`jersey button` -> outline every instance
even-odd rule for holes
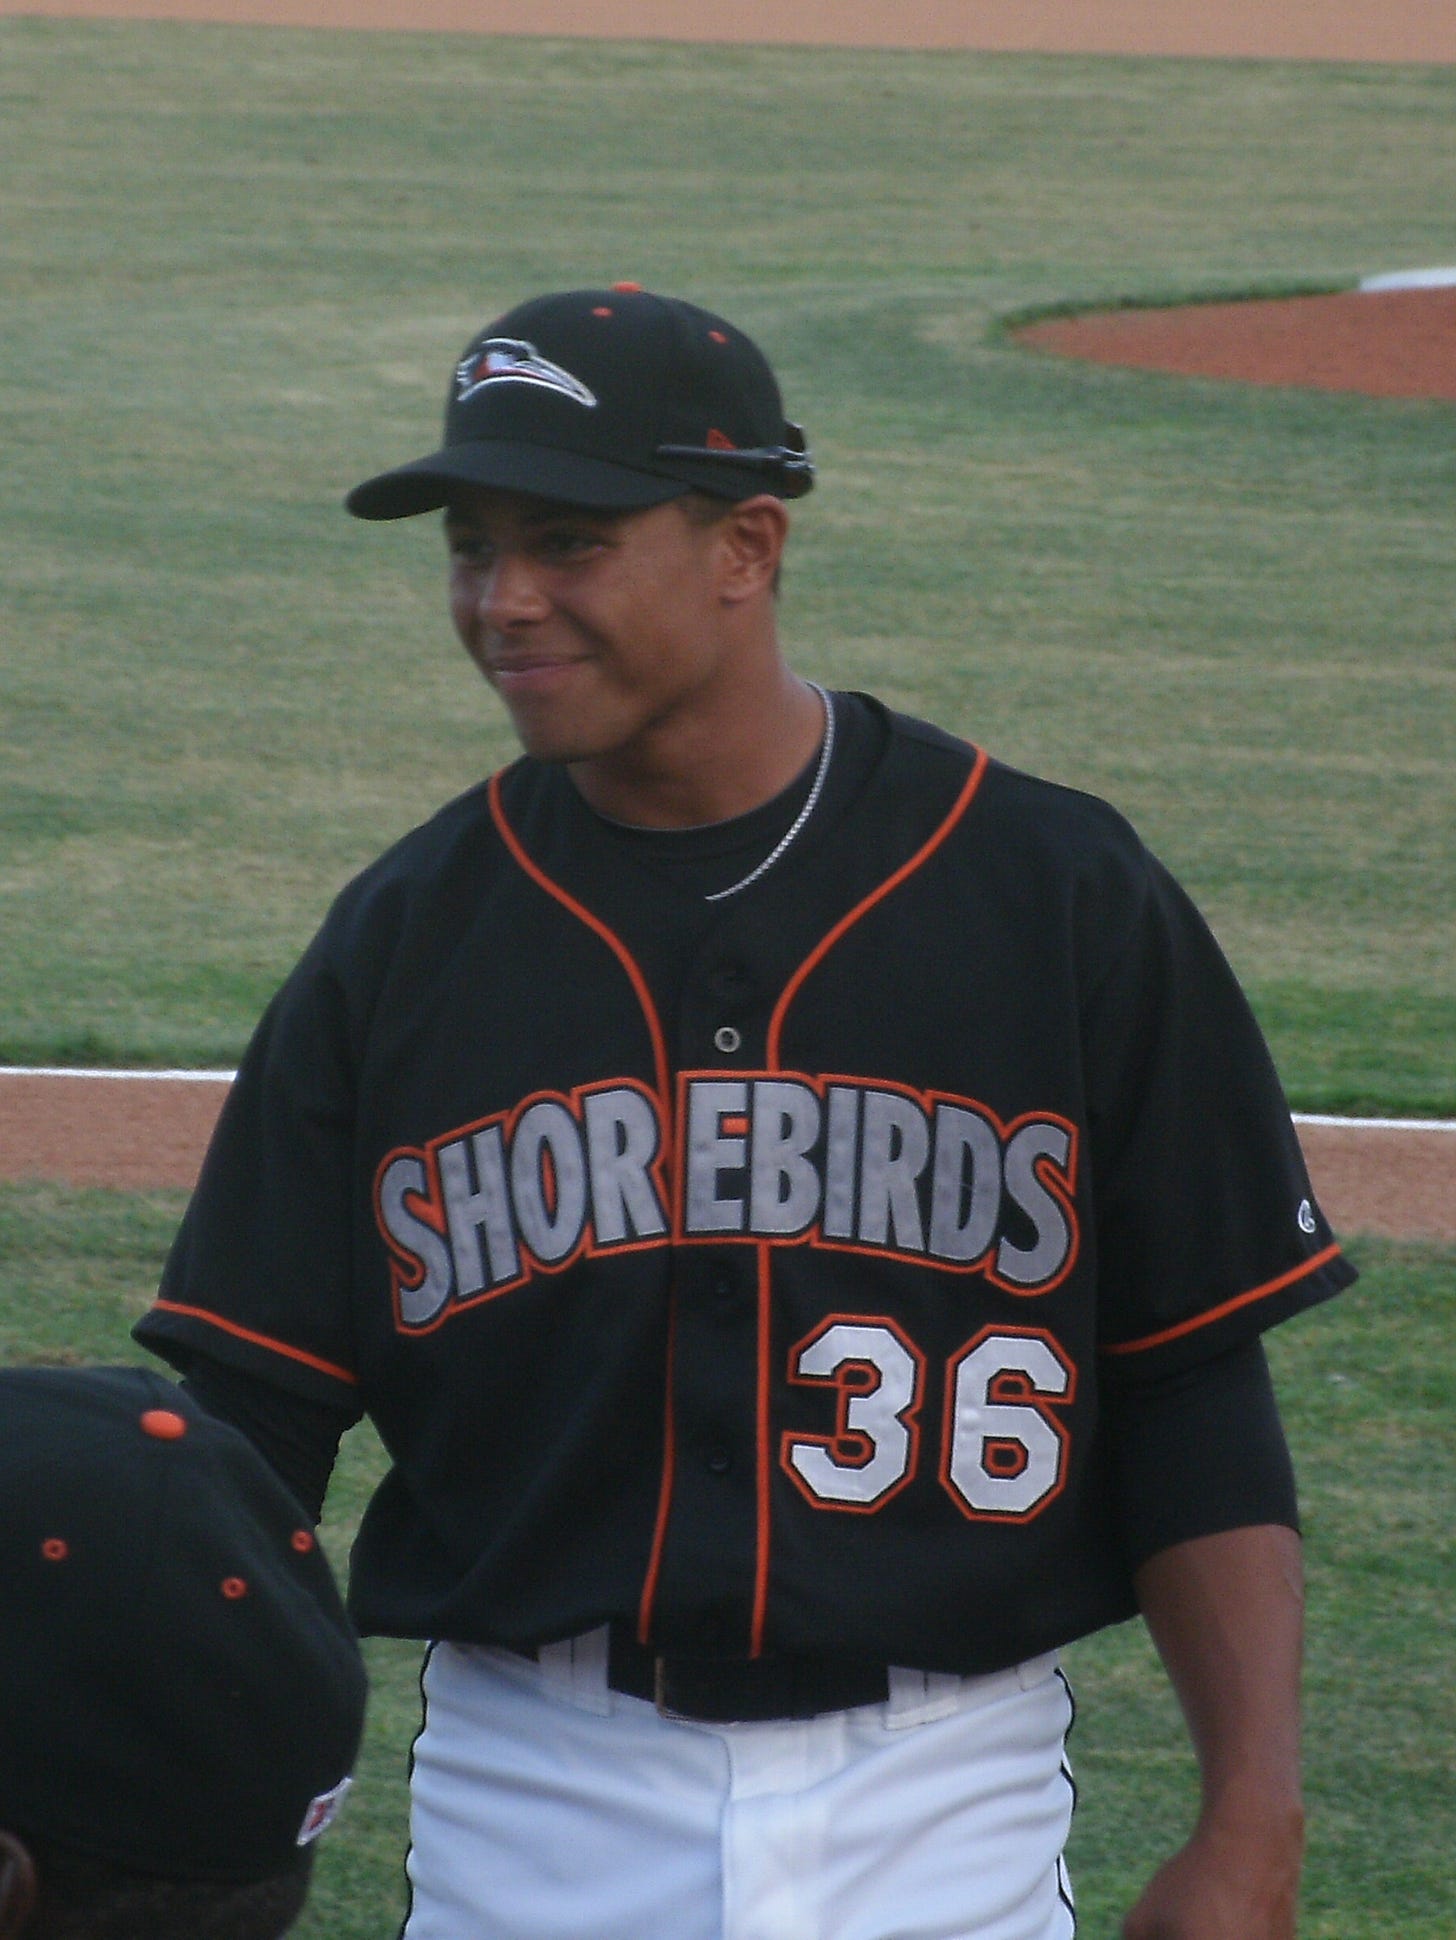
[[[718,1263],[708,1274],[703,1304],[704,1312],[722,1328],[731,1329],[740,1326],[748,1316],[748,1304],[744,1298],[744,1288],[733,1266]]]
[[[733,1459],[731,1453],[723,1446],[715,1446],[707,1451],[704,1458],[706,1468],[715,1475],[727,1475],[733,1468]]]
[[[715,1032],[713,1042],[720,1053],[729,1054],[737,1052],[741,1047],[742,1040],[740,1031],[730,1025],[723,1025]]]

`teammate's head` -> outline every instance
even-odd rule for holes
[[[308,1896],[311,1855],[305,1853],[288,1872],[253,1882],[179,1881],[131,1871],[114,1863],[0,1832],[0,1940],[275,1940],[294,1924]]]
[[[811,490],[814,472],[801,429],[786,419],[775,375],[756,343],[728,321],[689,303],[621,285],[537,296],[506,313],[475,335],[454,368],[447,396],[443,444],[428,455],[371,478],[350,491],[345,504],[361,519],[394,519],[444,508],[463,487],[483,487],[604,511],[637,510],[694,492],[730,502],[765,493],[792,500]]]
[[[327,1563],[299,1506],[241,1434],[209,1417],[168,1381],[144,1368],[0,1370],[0,1939],[51,1940],[273,1940],[291,1924],[305,1895],[313,1842],[333,1818],[358,1752],[365,1698],[364,1666]]]

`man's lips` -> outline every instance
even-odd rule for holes
[[[531,654],[488,660],[487,665],[488,676],[501,692],[524,692],[548,688],[567,677],[584,662],[580,655]]]

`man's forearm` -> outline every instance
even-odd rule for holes
[[[1200,1770],[1203,1807],[1190,1844],[1161,1871],[1124,1927],[1131,1940],[1292,1940],[1303,1834],[1300,1762],[1300,1679],[1303,1639],[1302,1561],[1299,1537],[1284,1526],[1266,1525],[1197,1538],[1158,1553],[1137,1572],[1136,1585],[1144,1616],[1184,1712]]]
[[[1136,1586],[1144,1617],[1183,1709],[1200,1767],[1206,1809],[1214,1809],[1244,1793],[1297,1802],[1300,1791],[1300,1681],[1303,1641],[1303,1576],[1300,1538],[1287,1527],[1265,1525],[1195,1539],[1154,1555],[1137,1574]]]

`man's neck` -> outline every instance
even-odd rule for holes
[[[785,669],[776,691],[752,710],[741,710],[728,721],[717,719],[664,736],[659,749],[635,748],[629,761],[610,755],[568,764],[568,772],[587,804],[609,820],[643,828],[687,828],[726,821],[755,809],[787,788],[819,750],[825,730],[824,706],[814,688]]]

